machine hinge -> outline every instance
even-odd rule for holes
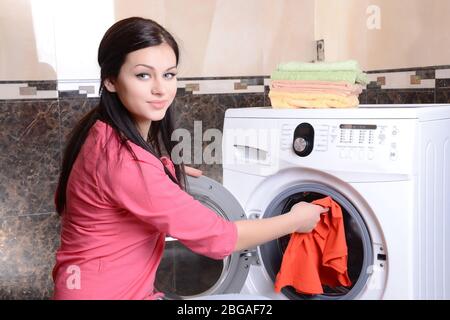
[[[240,258],[244,259],[245,262],[246,260],[246,266],[244,267],[248,268],[251,265],[260,265],[260,261],[258,256],[256,248],[254,249],[243,250],[240,254]]]
[[[261,216],[261,211],[259,210],[251,210],[249,213],[249,219],[252,220],[259,219]]]

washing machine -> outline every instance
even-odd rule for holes
[[[285,287],[280,294],[274,291],[274,282],[289,240],[288,236],[234,254],[222,261],[208,259],[190,252],[173,239],[168,242],[156,285],[183,298],[198,297],[214,294],[239,292],[245,294],[261,295],[274,299],[450,299],[450,149],[450,105],[423,105],[363,105],[354,109],[288,109],[254,108],[228,109],[225,116],[222,146],[223,186],[207,177],[189,179],[190,191],[193,196],[228,220],[266,218],[286,213],[298,201],[311,201],[329,196],[342,207],[348,254],[348,272],[352,283],[350,287],[323,287],[324,293],[319,295],[307,295],[296,292],[292,287]]]

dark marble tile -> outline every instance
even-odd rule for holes
[[[359,96],[358,95],[359,104],[367,104],[367,90],[363,90]]]
[[[215,143],[218,147],[221,142],[207,141],[203,141],[205,131],[209,129],[215,129],[220,131],[216,135],[220,135],[223,125],[223,119],[224,111],[219,104],[217,95],[196,95],[188,93],[176,97],[171,107],[171,111],[173,115],[175,129],[186,129],[190,134],[190,150],[187,144],[183,154],[188,155],[185,163],[192,167],[202,170],[204,175],[209,177],[217,181],[221,181],[221,167],[220,163],[206,164],[203,156],[205,148],[211,143]],[[221,150],[216,150],[218,160],[221,154]],[[176,144],[183,143],[187,143],[179,138]]]
[[[177,88],[176,98],[177,97],[179,97],[184,95],[187,94],[186,89],[184,88]]]
[[[415,72],[420,70],[424,70],[435,69],[433,70],[440,69],[448,69],[450,66],[448,65],[440,65],[436,66],[416,67],[405,68],[391,69],[367,70],[363,72],[365,72],[369,74],[378,73],[386,73],[414,71]]]
[[[264,89],[264,98],[263,102],[264,106],[269,106],[270,108],[271,104],[271,101],[269,96],[270,88],[269,86],[265,86]]]
[[[60,99],[61,121],[61,143],[64,148],[67,141],[68,136],[79,120],[87,113],[97,106],[99,102],[99,98],[85,98],[81,97],[77,99]]]
[[[264,77],[255,77],[251,78],[244,78],[240,80],[242,83],[246,83],[248,85],[264,85]]]
[[[80,94],[79,90],[68,90],[64,91],[59,91],[58,94],[59,99],[87,99],[87,94]]]
[[[432,68],[428,69],[421,69],[416,71],[416,75],[420,77],[422,79],[434,79],[435,77],[435,69],[431,69]]]
[[[433,66],[433,68],[437,70],[438,69],[450,69],[450,65],[440,65],[438,66]]]
[[[55,213],[47,214],[0,218],[0,257],[0,300],[9,299],[47,299],[51,297],[53,293],[53,281],[51,275],[55,260],[55,254],[60,242],[60,229],[59,216]]]
[[[436,103],[450,103],[450,88],[445,88],[447,89],[436,89]]]
[[[224,94],[218,95],[219,105],[225,110],[229,108],[243,108],[256,107],[260,107],[264,106],[264,93],[253,93],[231,94]]]
[[[367,89],[381,89],[381,85],[377,82],[376,81],[372,81],[367,84]]]
[[[4,102],[0,103],[0,152],[1,157],[0,170],[0,218],[12,215],[21,215],[33,213],[46,213],[54,211],[53,196],[57,181],[60,161],[59,130],[59,110],[57,101],[39,101]]]
[[[217,123],[219,123],[223,111],[219,107],[217,95],[196,95],[188,93],[183,95],[177,96],[171,106],[174,119],[175,128],[182,128],[193,132],[195,121],[201,121],[203,129],[208,128],[217,128]]]
[[[16,83],[21,84],[28,85],[28,87],[36,87],[37,90],[57,90],[57,81],[55,80],[39,81],[35,81],[31,80],[29,81],[0,81],[0,85],[5,84]]]
[[[29,81],[28,84],[29,87],[36,87],[38,91],[39,90],[57,90],[57,81]]]
[[[377,104],[377,98],[379,90],[371,90],[369,89],[365,91],[367,91],[366,102],[368,104]]]
[[[377,101],[378,104],[411,104],[416,103],[421,104],[430,103],[434,103],[435,97],[434,89],[423,89],[421,90],[417,89],[409,90],[395,89],[390,90],[381,90],[378,92]]]
[[[219,131],[208,131],[211,132],[221,134],[223,130],[223,123],[226,109],[231,108],[256,107],[264,106],[264,97],[262,93],[241,93],[239,94],[224,94],[198,95],[188,94],[177,96],[171,108],[174,116],[175,127],[188,130],[191,134],[191,147],[190,166],[202,170],[203,174],[221,183],[222,182],[221,149],[221,141],[216,141],[214,138],[209,141],[203,141],[205,131],[209,129],[214,129]],[[206,164],[204,155],[211,154],[219,163]],[[195,139],[202,142],[194,143]]]
[[[244,80],[252,82],[259,82],[261,78],[262,79],[269,78],[269,76],[231,76],[227,77],[186,77],[178,78],[179,81],[186,81],[207,80],[213,80],[217,81],[224,80],[233,80],[244,81]]]
[[[442,78],[440,79],[436,79],[436,88],[450,88],[450,79],[446,78]]]

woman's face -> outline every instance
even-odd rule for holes
[[[105,85],[108,91],[115,92],[123,104],[132,115],[142,135],[146,136],[150,127],[151,121],[157,121],[162,119],[173,100],[177,92],[176,67],[176,57],[172,48],[166,42],[160,45],[144,48],[129,53],[126,57],[125,61],[120,70],[117,78],[105,81]]]

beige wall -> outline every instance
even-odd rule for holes
[[[30,0],[0,0],[0,80],[49,80],[56,79],[56,62],[54,42],[54,36],[52,20],[52,11],[47,9],[46,4],[50,1],[42,0],[40,7],[42,10],[32,6]]]
[[[113,22],[123,18],[136,15],[154,19],[159,22],[175,35],[181,47],[180,77],[235,76],[269,75],[279,61],[294,60],[311,60],[315,57],[314,40],[314,0],[162,0],[102,0],[98,1],[84,0],[0,0],[0,80],[43,80],[56,79],[60,80],[99,79],[99,73],[96,57],[99,41],[106,30]]]
[[[139,15],[154,19],[162,24],[176,36],[181,48],[182,57],[180,67],[181,75],[186,77],[203,76],[230,76],[253,75],[268,75],[280,61],[293,60],[313,60],[315,55],[314,42],[314,0],[206,0],[178,0],[160,1],[137,0],[132,7],[127,0],[115,0],[116,20],[135,15]]]
[[[440,65],[450,65],[450,10],[450,1],[446,0],[343,0],[339,1],[331,0],[316,0],[315,15],[315,39],[325,39],[325,57],[327,61],[333,61],[347,59],[357,59],[364,70],[369,70]],[[368,30],[366,22],[369,15],[365,11],[369,5],[377,5],[380,9],[381,24],[379,29]]]
[[[354,59],[359,61],[363,69],[368,70],[450,64],[450,1],[445,0],[252,0],[92,0],[0,0],[0,80],[55,80],[99,79],[96,55],[99,41],[106,30],[113,22],[126,17],[137,15],[156,19],[175,35],[181,47],[180,77],[268,75],[279,62],[293,60],[310,61],[315,58],[314,39],[325,39],[325,56],[327,61]],[[369,15],[365,12],[369,5],[379,5],[381,16],[381,29],[369,30],[366,25]]]

